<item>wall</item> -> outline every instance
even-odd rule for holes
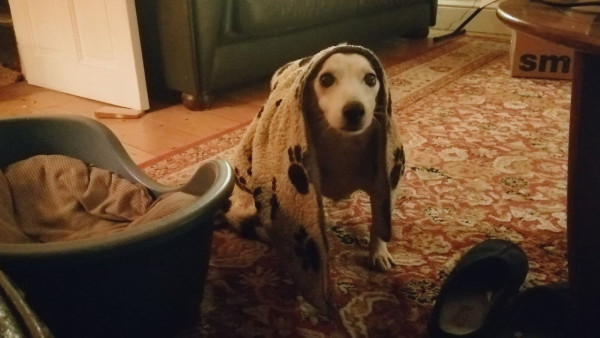
[[[454,30],[472,14],[479,7],[491,2],[493,0],[439,0],[437,16],[437,23],[434,29],[450,30]],[[511,35],[510,29],[500,22],[495,13],[498,4],[501,0],[491,4],[481,11],[465,28],[470,32],[500,34]]]

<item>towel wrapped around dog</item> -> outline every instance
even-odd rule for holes
[[[320,67],[327,58],[335,53],[360,54],[370,61],[381,85],[377,97],[377,107],[373,123],[378,125],[378,150],[376,168],[389,184],[390,197],[387,201],[390,213],[394,202],[394,191],[402,173],[403,154],[398,154],[402,148],[397,138],[396,127],[391,111],[391,101],[386,78],[381,63],[371,51],[363,47],[348,45],[339,45],[325,49],[311,57],[288,63],[276,72],[271,81],[271,92],[266,102],[252,122],[233,155],[232,164],[235,174],[236,186],[230,199],[231,204],[225,215],[228,222],[244,234],[258,237],[269,242],[278,253],[305,299],[326,315],[330,314],[331,308],[328,289],[328,278],[327,239],[325,235],[325,217],[320,186],[320,177],[315,148],[311,140],[307,117],[305,113],[305,96]],[[386,229],[377,229],[379,237],[387,241],[391,238],[391,225]]]

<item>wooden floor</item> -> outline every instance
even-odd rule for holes
[[[190,111],[176,102],[151,102],[151,110],[139,119],[97,119],[113,131],[136,163],[141,163],[173,151],[186,145],[250,121],[259,110],[268,93],[266,81],[232,91],[217,98],[210,109],[203,111]],[[0,87],[0,117],[62,114],[79,115],[94,118],[94,111],[106,104],[30,85],[25,81]],[[373,48],[384,64],[396,63],[422,53],[433,46],[432,38],[415,41],[398,39],[382,42]]]

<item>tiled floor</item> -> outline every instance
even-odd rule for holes
[[[186,145],[249,121],[258,111],[268,94],[267,83],[263,82],[234,91],[217,99],[211,109],[204,111],[189,111],[180,104],[159,102],[152,102],[150,111],[138,119],[98,119],[112,130],[117,136],[137,164],[165,154]],[[68,114],[86,116],[94,119],[94,111],[106,104],[30,85],[24,82],[0,87],[0,117],[36,115]],[[384,63],[395,63],[422,52],[433,45],[430,39],[415,41],[395,39],[383,43],[374,49]],[[440,34],[439,30],[431,35]]]

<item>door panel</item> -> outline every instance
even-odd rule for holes
[[[9,0],[25,77],[30,84],[37,85],[104,102],[135,109],[144,110],[148,109],[148,101],[134,0]]]

